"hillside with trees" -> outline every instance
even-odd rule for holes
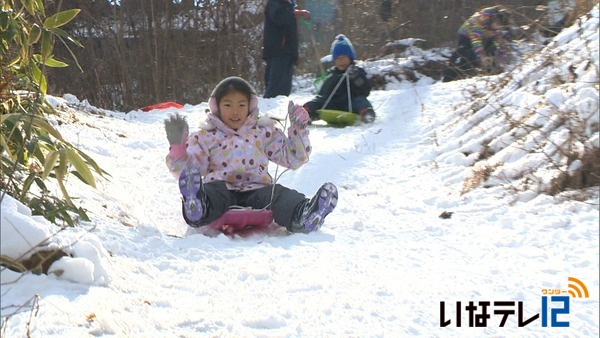
[[[165,0],[103,0],[91,1],[78,0],[74,1],[46,1],[49,13],[78,7],[81,11],[77,18],[64,27],[65,31],[79,41],[85,48],[60,48],[55,51],[57,59],[70,60],[75,56],[79,66],[49,71],[50,92],[57,95],[70,93],[87,100],[96,106],[123,111],[127,111],[167,100],[195,104],[205,101],[215,83],[227,75],[239,75],[249,80],[260,92],[263,88],[263,61],[261,56],[264,0],[237,1]],[[296,69],[298,74],[319,74],[322,68],[319,59],[328,54],[332,38],[340,32],[349,36],[355,45],[362,60],[378,58],[397,51],[390,43],[401,39],[418,38],[423,48],[455,46],[456,31],[462,22],[481,7],[496,5],[497,1],[450,0],[438,1],[360,0],[336,1],[297,0],[298,7],[310,10],[313,18],[310,22],[299,20],[302,62]],[[533,33],[545,30],[546,1],[523,1],[507,0],[502,3],[513,11],[514,26],[519,28],[519,38],[524,39]],[[577,12],[585,13],[595,1],[578,1]]]

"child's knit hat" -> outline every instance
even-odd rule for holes
[[[491,29],[492,19],[496,20],[499,24],[506,26],[509,22],[509,14],[507,10],[501,5],[485,8],[480,11],[480,15],[484,17],[483,24],[485,28]]]
[[[335,38],[331,46],[331,53],[334,60],[338,57],[343,55],[348,56],[352,60],[356,60],[356,54],[351,42],[345,35],[339,33]]]

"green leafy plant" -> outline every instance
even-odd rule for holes
[[[60,27],[68,23],[79,13],[78,9],[63,10],[46,18],[43,0],[8,0],[3,3],[0,15],[0,62],[2,72],[0,78],[0,123],[1,129],[0,138],[1,164],[0,201],[6,193],[30,207],[33,213],[41,215],[55,223],[62,221],[73,227],[77,219],[90,220],[83,209],[75,205],[65,186],[66,179],[71,174],[90,186],[95,187],[94,171],[102,177],[105,173],[92,158],[66,141],[49,121],[48,117],[57,114],[45,99],[48,84],[44,70],[48,67],[66,67],[67,64],[53,57],[53,47],[58,38],[69,50],[68,43],[82,46],[63,31]],[[62,196],[52,195],[49,183],[57,184]]]

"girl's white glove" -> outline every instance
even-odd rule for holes
[[[169,157],[176,159],[183,157],[186,153],[186,143],[188,138],[189,132],[189,128],[186,119],[178,114],[170,115],[169,118],[164,121],[166,134],[170,145],[169,151]]]
[[[169,142],[171,145],[176,144],[183,144],[187,141],[189,130],[187,122],[185,117],[180,116],[177,112],[177,114],[168,116],[170,117],[164,121],[166,134]]]

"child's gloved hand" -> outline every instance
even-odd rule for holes
[[[189,132],[189,128],[186,119],[178,114],[168,116],[170,117],[164,121],[165,129],[170,146],[170,151],[169,156],[173,158],[179,158],[186,154],[186,143],[188,136]]]
[[[350,65],[348,69],[348,75],[351,80],[353,80],[359,77],[359,71],[357,67],[353,65]]]
[[[171,145],[176,144],[181,144],[185,143],[188,137],[189,130],[187,122],[185,118],[181,116],[177,113],[177,114],[168,116],[170,117],[164,121],[166,134],[169,142]]]
[[[310,21],[311,17],[311,15],[309,11],[307,10],[295,10],[295,13],[294,11],[296,18],[297,18],[301,16],[307,21]]]
[[[295,104],[290,100],[288,107],[288,112],[291,124],[297,128],[304,129],[310,123],[310,119],[309,114],[303,106]]]
[[[365,83],[365,80],[360,75],[360,71],[356,66],[352,65],[351,65],[348,70],[348,76],[350,80],[354,85],[358,87],[362,87]]]

